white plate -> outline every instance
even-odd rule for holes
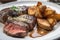
[[[35,38],[26,37],[24,38],[15,38],[8,36],[7,35],[3,33],[3,29],[4,25],[0,23],[0,40],[51,40],[56,38],[60,36],[60,21],[59,23],[55,25],[55,29],[53,31],[46,35],[41,37]],[[0,5],[0,10],[2,10],[2,9],[10,7],[14,5],[15,6],[23,6],[24,5],[29,6],[36,5],[38,3],[35,1],[24,1],[26,2],[23,1],[21,2],[14,2],[6,4]],[[51,9],[56,10],[56,12],[60,13],[60,6],[57,5],[53,3],[49,2],[42,2],[43,4],[47,6],[53,8]]]

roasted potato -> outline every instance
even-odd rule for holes
[[[39,7],[41,12],[42,12],[42,16],[47,7],[44,5],[43,5]]]
[[[47,5],[42,5],[41,1],[40,3],[39,1],[37,4],[37,8],[38,6],[41,12],[44,12],[47,7],[45,6]]]
[[[49,17],[50,15],[54,15],[55,14],[55,10],[49,9],[51,8],[46,8],[46,10],[44,12],[44,17]]]
[[[35,15],[36,10],[35,6],[33,7],[29,7],[28,10],[28,14],[31,15]]]
[[[29,7],[28,10],[28,14],[36,17],[42,18],[42,17],[39,7],[35,6],[31,7]]]
[[[57,22],[58,21],[54,18],[47,18],[47,19],[51,26],[53,29],[53,27]]]
[[[58,21],[60,21],[60,14],[56,14],[48,16],[48,18],[54,18]]]
[[[43,19],[41,19],[37,18],[37,20],[38,28],[42,28],[48,30],[52,30],[54,28],[51,28],[51,26],[47,20]]]
[[[37,31],[41,36],[45,35],[51,31],[44,30],[46,29],[39,28]]]
[[[42,4],[43,3],[39,2],[38,1],[37,6],[41,6]]]
[[[53,16],[52,17],[56,18],[57,21],[60,21],[60,14],[56,14]]]

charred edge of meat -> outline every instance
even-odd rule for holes
[[[12,17],[17,17],[18,16],[18,12],[14,10],[10,10],[9,12],[8,10],[8,15]]]
[[[7,21],[8,15],[8,11],[11,9],[7,8],[0,11],[0,22],[5,23]]]
[[[23,38],[28,35],[27,34],[26,35],[24,35],[22,33],[20,34],[20,33],[17,33],[16,35],[12,35],[6,32],[5,30],[3,30],[3,33],[7,34],[8,36],[14,37],[14,38]],[[21,36],[21,34],[24,36]],[[20,36],[19,35],[20,35]]]
[[[6,22],[7,18],[8,18],[8,16],[6,12],[5,13],[3,11],[0,11],[0,22],[2,22],[3,23]],[[6,13],[6,14],[5,14]]]

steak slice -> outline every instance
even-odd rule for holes
[[[21,21],[20,24],[16,23],[18,24],[12,23],[6,23],[3,31],[5,31],[3,32],[11,36],[16,37],[22,38],[26,36],[28,31],[27,29],[28,25],[24,23],[24,25]]]
[[[19,15],[21,16],[10,18],[12,17],[8,17],[8,20],[14,20],[24,22],[28,24],[29,26],[29,31],[33,30],[33,29],[35,26],[36,22],[36,18],[34,16],[30,16],[30,15],[25,14],[23,15]]]

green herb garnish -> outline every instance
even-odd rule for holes
[[[19,8],[15,6],[12,6],[11,8],[12,10],[19,11]]]

